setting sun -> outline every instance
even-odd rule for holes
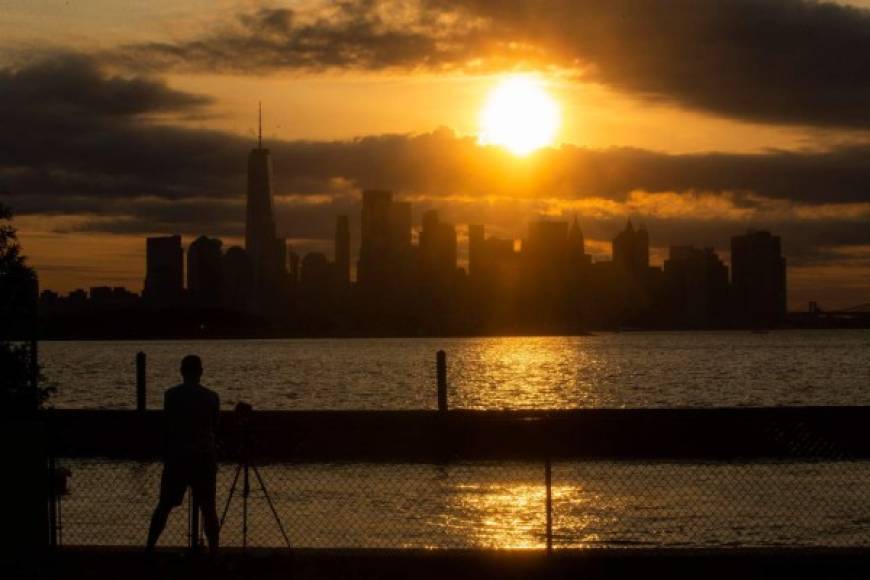
[[[560,125],[560,112],[558,104],[546,91],[538,78],[526,76],[513,76],[502,81],[491,91],[481,114],[481,129],[479,140],[481,144],[502,146],[517,155],[525,155],[554,142]]]

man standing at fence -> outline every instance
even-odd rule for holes
[[[173,508],[181,504],[188,486],[192,490],[194,502],[200,508],[204,521],[204,527],[211,557],[216,556],[219,543],[219,524],[216,512],[216,434],[220,407],[218,394],[200,384],[203,369],[200,358],[195,355],[184,356],[181,364],[182,384],[169,389],[164,396],[164,417],[166,432],[166,446],[159,501],[152,517],[148,537],[146,551],[151,554]]]

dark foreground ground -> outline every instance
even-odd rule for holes
[[[706,551],[684,550],[561,550],[549,556],[544,551],[354,550],[251,550],[245,555],[236,550],[225,551],[218,563],[212,564],[205,559],[171,551],[160,552],[154,561],[148,562],[140,552],[127,549],[65,549],[56,554],[40,558],[38,569],[24,569],[21,561],[4,563],[2,578],[14,577],[101,580],[173,579],[177,578],[326,579],[412,578],[417,579],[556,578],[611,579],[677,578],[746,580],[780,578],[847,579],[870,579],[870,550],[761,550],[727,549]]]

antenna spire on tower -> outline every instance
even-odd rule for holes
[[[262,105],[261,100],[258,104],[258,148],[262,150]]]

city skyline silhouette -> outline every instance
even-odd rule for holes
[[[3,26],[10,56],[0,59],[0,91],[5,97],[0,188],[44,288],[66,293],[79,288],[122,286],[139,293],[144,279],[145,238],[181,234],[186,245],[201,235],[245,248],[247,157],[260,138],[274,167],[272,218],[276,237],[288,238],[300,256],[318,251],[330,257],[336,216],[348,216],[355,277],[363,190],[383,189],[412,204],[415,240],[427,210],[458,227],[458,263],[467,268],[467,225],[486,224],[488,236],[519,239],[527,236],[528,221],[572,221],[577,214],[592,258],[609,257],[611,240],[629,219],[649,228],[651,264],[662,267],[672,246],[712,247],[728,266],[731,237],[752,228],[780,236],[787,265],[789,310],[805,310],[811,301],[830,311],[866,303],[870,288],[867,187],[870,171],[863,90],[861,50],[865,0],[836,3],[771,0],[756,6],[726,3],[721,14],[693,5],[656,32],[651,4],[630,0],[625,6],[544,4],[536,27],[515,19],[516,4],[499,13],[484,3],[447,2],[436,6],[412,0],[403,12],[384,8],[392,1],[284,4],[258,9],[231,2],[221,15],[181,7],[171,19],[164,0],[140,8],[136,27],[113,11],[87,5],[53,11],[13,5]],[[461,25],[440,29],[441,22],[478,23],[475,34]],[[638,42],[642,36],[662,39],[654,48]],[[104,38],[105,46],[98,50],[86,38]],[[54,46],[42,52],[19,47]]]
[[[359,249],[353,278],[349,216],[337,215],[332,260],[320,252],[297,255],[283,238],[276,237],[273,210],[273,172],[270,151],[263,146],[261,109],[257,145],[249,152],[245,247],[232,246],[224,253],[222,240],[201,235],[184,251],[181,235],[146,238],[146,273],[141,298],[124,288],[92,287],[86,301],[82,289],[63,297],[48,289],[41,292],[42,316],[137,309],[154,312],[180,310],[203,313],[202,325],[211,325],[216,312],[253,316],[257,326],[272,326],[293,334],[413,335],[543,333],[583,333],[592,328],[772,328],[787,322],[786,260],[782,255],[780,238],[762,231],[732,237],[733,275],[712,249],[673,245],[662,268],[650,265],[650,235],[645,226],[635,227],[631,220],[613,239],[611,260],[594,260],[586,251],[584,235],[576,215],[572,223],[543,219],[529,222],[527,237],[519,241],[487,236],[485,223],[468,225],[467,267],[457,263],[457,233],[454,225],[441,220],[437,210],[426,210],[414,244],[412,203],[397,200],[389,190],[363,190]]]

